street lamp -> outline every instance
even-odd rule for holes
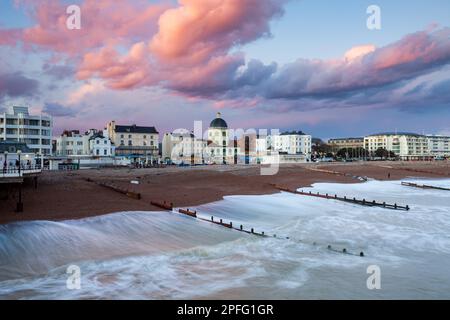
[[[4,161],[3,170],[5,174],[7,170],[7,161],[8,151],[5,151],[4,154]]]
[[[18,164],[19,166],[18,171],[20,177],[21,171],[21,156],[22,152],[21,150],[17,150],[18,160]]]

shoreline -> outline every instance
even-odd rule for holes
[[[224,196],[241,195],[262,195],[280,193],[273,185],[277,184],[290,188],[310,187],[313,183],[362,183],[356,177],[366,177],[377,180],[400,180],[408,177],[415,178],[450,178],[450,162],[439,162],[322,163],[281,165],[278,174],[273,176],[259,176],[260,167],[255,165],[241,165],[194,167],[172,167],[157,169],[130,169],[126,168],[114,169],[96,169],[67,172],[44,172],[39,178],[37,190],[31,183],[24,186],[23,191],[24,213],[14,213],[15,201],[11,193],[8,200],[3,200],[0,209],[0,224],[5,224],[23,221],[53,221],[74,220],[120,212],[139,211],[153,212],[162,210],[150,204],[151,201],[163,201],[172,202],[175,207],[190,207],[222,200]],[[142,195],[140,200],[130,198],[111,189],[98,185],[98,183],[111,183],[118,187]],[[132,180],[139,180],[139,185],[130,184]],[[91,180],[96,183],[86,181]]]

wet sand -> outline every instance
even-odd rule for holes
[[[115,169],[83,170],[72,172],[45,172],[39,177],[37,190],[32,183],[27,183],[23,189],[24,213],[14,213],[17,192],[10,192],[8,199],[0,200],[0,224],[22,221],[37,220],[50,220],[54,221],[76,219],[123,211],[160,211],[160,209],[151,205],[151,201],[170,201],[177,207],[188,207],[220,200],[226,195],[255,195],[270,194],[279,192],[272,184],[276,184],[290,188],[306,187],[318,182],[356,183],[361,182],[352,176],[362,176],[379,180],[398,180],[409,177],[450,178],[450,162],[446,162],[382,162],[301,164],[281,166],[278,174],[273,176],[260,176],[260,166],[227,166],[175,167],[152,169],[129,169],[125,168]],[[87,180],[98,182],[112,183],[122,188],[141,194],[142,200],[136,200]],[[313,169],[335,171],[348,175],[341,175],[318,171]],[[139,185],[131,184],[131,180],[139,180]],[[5,189],[1,184],[0,188]]]

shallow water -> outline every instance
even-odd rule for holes
[[[431,298],[450,299],[450,192],[400,186],[400,181],[388,182],[370,181],[362,184],[342,184],[320,183],[304,190],[408,205],[412,208],[409,212],[365,207],[336,201],[284,193],[260,196],[232,196],[218,202],[196,207],[200,216],[209,219],[211,215],[255,231],[276,234],[278,238],[260,238],[173,213],[152,213],[140,212],[120,213],[76,221],[56,222],[27,222],[0,226],[0,299],[177,299],[232,298],[239,299],[388,298]],[[68,265],[78,265],[81,271],[81,290],[69,290],[66,286]],[[378,265],[381,271],[381,290],[367,289],[367,268],[371,265]],[[414,180],[414,182],[450,187],[450,180]],[[328,250],[328,244],[340,251],[345,248],[352,253],[365,252],[365,257],[346,255]]]

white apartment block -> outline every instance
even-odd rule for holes
[[[311,156],[312,148],[312,135],[307,135],[301,132],[287,132],[280,135],[275,135],[271,137],[271,149],[274,151],[290,155],[305,155],[308,160]]]
[[[398,133],[389,133],[382,133],[368,136],[364,138],[364,145],[366,150],[370,153],[374,153],[381,148],[392,152],[403,160],[422,160],[430,158],[429,145],[427,137],[419,134],[398,132]]]
[[[99,157],[109,157],[114,156],[114,149],[115,149],[107,135],[105,133],[107,132],[97,132],[91,135],[90,134],[89,143],[89,149],[92,156]]]
[[[77,130],[70,131],[65,131],[61,136],[57,138],[56,146],[57,150],[56,152],[58,156],[65,156],[69,157],[82,156],[90,156],[109,157],[114,156],[114,146],[104,131],[98,131],[94,129],[91,129],[84,134],[80,134]]]
[[[52,132],[53,122],[52,117],[45,115],[30,115],[27,107],[22,107],[14,106],[9,108],[7,112],[0,114],[0,141],[21,142],[26,143],[33,153],[44,155],[51,155],[52,151]]]
[[[179,131],[181,132],[166,133],[163,138],[162,145],[162,156],[163,160],[171,160],[174,164],[187,163],[191,163],[192,159],[196,163],[203,163],[204,159],[204,153],[207,147],[207,141],[205,140],[196,138],[193,134],[186,131]]]
[[[89,155],[89,136],[81,134],[76,130],[71,131],[65,131],[61,136],[56,139],[56,156],[82,156]]]
[[[426,136],[428,140],[428,148],[431,155],[437,157],[449,157],[450,155],[450,136],[433,135],[430,135]]]

